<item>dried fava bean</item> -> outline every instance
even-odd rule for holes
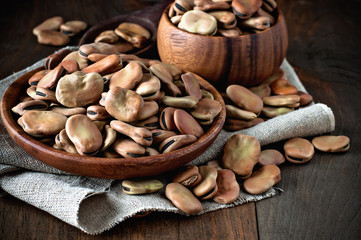
[[[79,47],[78,53],[81,57],[86,58],[87,58],[88,55],[92,53],[99,53],[108,55],[112,54],[116,54],[118,53],[117,49],[114,45],[106,43],[101,42],[98,42],[94,43],[84,44]]]
[[[253,14],[257,12],[257,11],[262,5],[262,0],[233,0],[232,3],[232,9],[236,16],[241,19],[246,19],[250,18]]]
[[[60,63],[64,68],[65,69],[67,74],[71,74],[72,73],[80,70],[79,65],[75,60],[65,60]]]
[[[195,33],[203,35],[214,35],[217,31],[217,20],[211,15],[202,11],[198,10],[190,10],[185,13],[182,18],[179,24],[178,25],[179,28],[192,33]]]
[[[88,108],[86,110],[86,115],[92,120],[102,120],[106,119],[110,117],[110,115],[103,106],[95,105],[90,105],[92,106],[88,106]]]
[[[155,76],[144,72],[141,80],[137,86],[135,90],[138,94],[140,94],[144,100],[153,100],[157,95],[161,87],[160,80]]]
[[[155,156],[161,154],[155,149],[150,147],[146,147],[145,150],[145,155],[148,156]]]
[[[258,160],[258,164],[263,166],[266,165],[279,165],[285,162],[285,159],[283,155],[278,150],[272,149],[261,150],[260,156]]]
[[[213,200],[221,204],[228,204],[233,202],[238,198],[240,191],[240,187],[236,179],[235,173],[230,170],[226,169],[221,169],[223,170],[218,170],[217,179],[216,179],[218,190],[216,194],[214,195]]]
[[[192,135],[198,138],[202,136],[204,133],[203,129],[198,123],[190,114],[185,111],[181,109],[178,109],[174,111],[174,122],[177,128],[182,134],[187,135]]]
[[[231,85],[227,87],[226,92],[226,93],[230,100],[238,106],[245,110],[253,112],[256,114],[260,113],[263,107],[263,103],[261,98],[256,95],[246,88],[242,86],[238,85]]]
[[[167,184],[165,192],[166,196],[174,205],[176,207],[182,211],[187,214],[194,214],[198,213],[203,210],[202,209],[202,205],[200,201],[195,197],[191,191],[184,186],[178,183],[171,183]]]
[[[205,165],[204,166],[200,166],[198,169],[201,176],[201,182],[197,184],[198,185],[193,188],[193,192],[195,196],[199,198],[204,200],[212,198],[217,192],[218,189],[216,180],[217,178],[217,170],[213,167]]]
[[[94,42],[98,42],[113,43],[117,42],[119,39],[118,34],[117,36],[113,30],[107,30],[102,32],[95,38]]]
[[[180,22],[183,15],[178,15],[171,17],[170,20],[174,25],[180,24],[178,23]]]
[[[30,135],[37,137],[55,135],[59,133],[65,126],[66,120],[67,122],[67,117],[59,113],[54,112],[50,111],[44,111],[33,110],[27,111],[22,115],[20,122],[22,127],[24,131]]]
[[[140,144],[144,146],[150,146],[152,143],[152,132],[149,130],[144,128],[136,127],[121,121],[115,120],[114,120],[110,122],[111,129],[112,128],[118,132],[123,134],[129,137],[135,141],[135,142]]]
[[[164,83],[168,91],[174,96],[181,95],[182,93],[178,87],[173,83],[173,77],[166,66],[163,64],[158,63],[149,67],[150,71],[161,80],[162,83]]]
[[[81,69],[82,69],[86,67],[87,65],[88,67],[88,59],[86,58],[81,57],[78,53],[78,51],[74,51],[68,54],[68,55],[64,57],[62,61],[73,60],[77,62],[80,70]]]
[[[128,89],[132,89],[142,80],[143,74],[142,67],[136,62],[135,61],[131,61],[123,68],[114,74],[111,78],[109,83],[109,87],[111,88],[115,86],[116,86]]]
[[[155,179],[151,179],[149,180],[123,180],[122,185],[122,191],[127,194],[145,194],[157,192],[162,189],[164,185],[161,181]]]
[[[137,120],[144,120],[149,118],[157,114],[158,110],[159,110],[159,106],[156,101],[151,100],[153,101],[144,101],[144,104],[142,108],[141,108],[137,117]]]
[[[79,71],[66,75],[59,79],[55,92],[57,101],[63,105],[69,107],[81,107],[90,104],[94,103],[99,100],[103,91],[104,86],[104,82],[100,74],[96,73],[86,73]]]
[[[60,30],[61,32],[70,36],[73,36],[79,33],[87,28],[87,23],[83,22],[85,21],[75,20],[71,20],[73,21],[68,21],[60,25]]]
[[[297,137],[287,140],[284,145],[285,156],[288,161],[299,164],[305,163],[311,160],[314,154],[314,146],[306,139]]]
[[[178,109],[171,107],[167,107],[161,112],[160,117],[160,125],[162,129],[167,130],[176,130],[177,128],[174,121],[174,112]]]
[[[158,144],[162,142],[166,139],[170,137],[178,135],[177,134],[177,133],[173,131],[171,131],[160,129],[153,129],[155,130],[151,130],[152,134],[153,142],[153,144]]]
[[[33,100],[36,93],[36,86],[32,86],[28,88],[27,88],[26,92],[28,96],[32,98]]]
[[[175,81],[176,80],[180,79],[181,73],[182,75],[182,70],[181,70],[176,66],[172,64],[170,64],[156,60],[150,60],[149,62],[149,66],[151,66],[155,64],[158,64],[162,65],[162,68],[168,71],[168,72],[172,77]]]
[[[267,17],[269,20],[271,25],[273,25],[275,23],[275,19],[270,13],[266,11],[261,8],[259,8],[256,14],[256,16],[260,16]]]
[[[133,122],[132,125],[139,127],[143,127],[149,130],[153,130],[159,128],[159,118],[157,116],[153,116],[149,118],[141,121]]]
[[[300,96],[300,106],[305,106],[309,104],[313,101],[313,99],[312,95],[309,94],[302,91],[298,91],[297,94],[298,95]]]
[[[150,38],[151,36],[150,32],[145,28],[138,24],[128,22],[124,22],[120,24],[119,24],[117,28],[114,31],[118,36],[133,44],[135,47],[139,48],[143,47]]]
[[[119,41],[115,43],[112,43],[112,45],[116,48],[119,53],[126,53],[131,51],[135,49],[135,46],[129,42],[128,42],[124,40],[125,41]]]
[[[206,90],[202,89],[201,88],[202,98],[206,98],[214,100],[214,98],[213,94]]]
[[[192,108],[196,106],[198,102],[198,100],[196,97],[192,96],[175,97],[169,96],[165,96],[161,98],[161,101],[167,106],[182,108]]]
[[[27,101],[21,102],[11,109],[14,113],[16,113],[20,115],[23,115],[26,111],[33,110],[47,110],[48,108],[48,104],[45,102],[41,100],[31,100]]]
[[[192,0],[175,0],[173,7],[174,11],[178,14],[183,14],[190,10],[192,10],[194,6],[194,1]]]
[[[63,49],[61,50],[56,52],[56,53],[49,55],[46,59],[44,63],[45,68],[48,69],[53,69],[57,66],[58,66],[61,61],[69,54],[72,52],[70,49]]]
[[[84,114],[86,113],[86,109],[82,107],[78,107],[72,108],[65,107],[61,105],[54,105],[50,106],[49,110],[60,113],[68,117],[77,114]]]
[[[197,98],[199,101],[202,97],[202,94],[200,90],[200,86],[198,81],[191,71],[181,75],[182,81],[183,81],[186,92],[189,96],[193,96]]]
[[[45,75],[40,80],[36,86],[39,87],[46,88],[50,89],[55,87],[57,84],[58,80],[66,74],[66,71],[62,64],[59,64],[57,67],[50,71]]]
[[[78,153],[78,150],[77,152],[76,148],[73,143],[69,138],[67,134],[65,129],[62,130],[57,134],[55,138],[55,143],[58,149],[60,149],[70,153]]]
[[[63,18],[59,16],[57,16],[47,19],[33,29],[33,31],[32,31],[34,35],[38,35],[41,32],[45,30],[58,30],[60,26],[63,22]]]
[[[103,130],[108,123],[109,125],[109,121],[105,120],[94,120],[93,122],[99,130],[99,131],[103,131]]]
[[[116,131],[108,125],[105,125],[104,129],[105,128],[102,146],[101,146],[99,151],[102,152],[103,152],[109,148],[113,143],[116,139],[117,135]]]
[[[217,10],[222,10],[229,9],[230,7],[230,5],[226,2],[215,2],[211,0],[196,0],[194,1],[195,7],[194,5],[194,10],[206,11]]]
[[[257,116],[255,113],[238,108],[232,105],[228,105],[227,103],[226,108],[226,113],[227,117],[232,118],[243,120],[251,120],[257,118]]]
[[[270,189],[281,180],[281,172],[279,168],[277,166],[273,165],[265,165],[267,166],[263,166],[255,171],[250,177],[243,182],[243,186],[246,191],[251,194],[260,194],[265,192],[269,190]]]
[[[178,170],[173,178],[173,182],[179,183],[187,187],[193,187],[197,185],[201,180],[201,176],[196,165],[186,165],[188,166],[184,166],[179,169]]]
[[[269,85],[265,84],[259,84],[261,85],[249,88],[249,90],[258,96],[262,99],[265,97],[270,96],[271,94],[271,87],[270,89]]]
[[[82,69],[83,72],[87,73],[96,72],[102,75],[103,75],[110,72],[108,71],[110,70],[117,66],[121,63],[121,61],[120,57],[116,54],[111,54],[104,58]]]
[[[213,119],[221,112],[222,108],[222,106],[218,101],[210,99],[204,98],[199,101],[195,108],[191,111],[191,115],[196,118],[202,126],[204,121],[208,121],[213,122]]]
[[[80,155],[95,155],[101,147],[103,141],[101,133],[95,124],[87,116],[80,114],[70,116],[65,125],[66,132],[70,140],[72,141]]]
[[[228,139],[224,148],[224,152],[222,162],[223,167],[227,168],[233,171],[237,174],[244,178],[249,177],[252,173],[252,171],[259,158],[261,150],[260,144],[258,140],[254,137],[246,135],[239,134],[235,134]]]
[[[135,142],[131,139],[123,138],[118,138],[112,145],[113,148],[117,153],[126,158],[134,158],[141,157],[145,156],[145,148],[139,144]]]
[[[162,153],[167,153],[173,151],[182,147],[190,144],[196,141],[197,139],[195,136],[191,135],[177,135],[168,138],[161,143],[159,147],[159,151]]]
[[[227,11],[211,11],[213,12],[208,12],[217,19],[218,27],[218,28],[227,29],[232,29],[236,27],[237,21],[234,13]]]
[[[57,31],[49,30],[42,30],[44,31],[40,31],[37,35],[37,39],[38,43],[48,45],[59,46],[63,46],[70,42],[70,38],[65,34]]]
[[[265,117],[272,118],[294,111],[294,109],[293,108],[285,107],[270,107],[264,106],[261,112]]]
[[[224,128],[229,131],[236,131],[246,129],[254,126],[260,123],[264,122],[265,121],[261,118],[257,118],[250,120],[239,120],[235,119],[227,118],[225,123]]]
[[[271,13],[271,12],[275,11],[274,10],[277,6],[277,2],[274,0],[262,0],[262,8]]]
[[[38,87],[37,86],[36,91],[34,97],[35,100],[42,100],[56,103],[57,102],[54,91],[44,88]]]
[[[242,35],[242,31],[237,27],[236,27],[232,29],[218,29],[218,33],[225,37],[235,37],[241,35]]]
[[[321,136],[313,138],[312,143],[316,149],[317,149],[324,152],[344,152],[349,150],[350,148],[350,139],[346,136],[341,135],[337,136],[325,135],[326,136]]]
[[[42,70],[37,72],[29,78],[28,83],[31,86],[37,86],[38,82],[48,73],[51,71],[46,69],[44,70]]]
[[[278,70],[271,74],[262,84],[269,85],[274,81],[278,79],[287,79],[286,76],[286,74],[284,70],[282,69],[278,69]]]
[[[288,95],[297,94],[298,92],[297,88],[290,83],[285,79],[277,79],[271,83],[270,87],[273,93],[279,95]]]
[[[282,107],[283,106],[291,106],[294,104],[299,103],[300,99],[301,98],[297,95],[274,95],[276,96],[271,96],[263,98],[263,101],[265,105]]]
[[[253,28],[259,30],[263,30],[268,28],[271,26],[270,19],[267,17],[259,16],[255,16],[257,17],[252,17],[243,21],[241,21],[240,20],[239,25],[245,28]]]

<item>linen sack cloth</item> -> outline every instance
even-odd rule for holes
[[[0,189],[38,208],[43,210],[89,234],[99,234],[107,230],[138,213],[148,211],[171,212],[179,214],[185,214],[179,210],[165,197],[164,188],[157,193],[145,195],[127,195],[121,191],[121,181],[77,176],[65,172],[46,165],[30,156],[15,143],[7,132],[1,120],[0,122]],[[314,104],[314,105],[272,119],[248,129],[235,132],[228,132],[223,129],[208,150],[190,163],[200,165],[210,160],[220,159],[224,144],[231,135],[238,133],[254,136],[264,145],[294,137],[304,137],[318,135],[333,131],[335,126],[334,116],[330,108],[323,104]],[[211,200],[202,201],[203,209],[199,214],[219,209],[228,208],[252,201],[256,201],[276,195],[281,189],[273,188],[263,194],[253,195],[241,192],[237,200],[231,204],[219,204]],[[31,66],[0,81],[0,97],[12,82],[25,73],[43,65],[44,58]],[[286,71],[287,79],[301,91],[306,91],[290,64],[285,59],[281,67]],[[170,181],[170,176],[165,174],[156,177],[165,184]]]

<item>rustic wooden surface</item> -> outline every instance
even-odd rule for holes
[[[8,195],[0,196],[0,239],[175,239],[361,239],[361,163],[360,159],[361,139],[361,109],[359,104],[361,92],[361,29],[359,25],[361,4],[359,0],[340,1],[332,0],[327,1],[317,0],[312,1],[296,0],[292,1],[278,0],[279,5],[284,12],[288,27],[289,39],[288,59],[295,67],[306,88],[314,97],[315,101],[325,103],[331,107],[336,117],[336,129],[334,134],[343,134],[350,137],[352,146],[350,152],[339,154],[322,154],[318,152],[308,164],[300,166],[291,164],[282,165],[282,181],[277,185],[284,189],[283,193],[275,197],[255,203],[251,203],[230,209],[217,211],[194,217],[185,217],[172,214],[156,213],[140,219],[131,219],[98,236],[88,235],[46,213]],[[1,39],[0,44],[0,79],[22,69],[58,49],[54,47],[38,45],[31,29],[49,16],[62,15],[66,20],[81,19],[93,25],[102,20],[141,9],[161,1],[142,0],[136,1],[73,1],[69,0],[57,1],[28,1],[15,0],[7,2],[7,7],[0,8]],[[283,143],[278,143],[268,147],[280,148]],[[76,45],[79,37],[71,43]]]

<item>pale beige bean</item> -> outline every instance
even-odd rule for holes
[[[211,15],[199,10],[190,10],[185,13],[182,18],[179,24],[178,25],[179,28],[192,33],[195,33],[203,35],[214,35],[217,31],[217,22],[216,18]]]
[[[145,156],[145,148],[139,144],[135,142],[131,139],[125,138],[118,138],[112,145],[113,149],[119,154],[125,158],[134,158],[141,157]]]
[[[147,194],[157,192],[162,189],[164,185],[161,181],[154,179],[150,179],[148,180],[123,180],[122,185],[122,190],[124,193],[133,195],[136,194]]]
[[[153,116],[149,118],[141,121],[133,122],[132,121],[132,125],[139,127],[143,127],[149,130],[153,130],[159,128],[159,118],[157,116]]]
[[[263,101],[265,105],[280,107],[286,106],[291,106],[291,105],[299,103],[300,99],[301,98],[297,95],[273,95],[275,96],[271,96],[263,98]]]
[[[144,146],[150,146],[152,143],[152,132],[149,130],[144,128],[136,127],[121,121],[114,120],[110,122],[111,129],[112,128],[118,132],[123,134],[129,137],[135,141],[135,142],[140,144]]]
[[[73,21],[68,21],[60,25],[60,31],[63,33],[69,35],[67,36],[72,36],[76,35],[87,28],[87,23],[83,21],[77,20],[71,20]]]
[[[114,74],[111,78],[109,83],[109,87],[111,88],[115,86],[116,86],[132,90],[142,79],[143,75],[142,67],[136,62],[135,61],[131,61],[123,68]]]
[[[18,103],[16,106],[11,109],[14,113],[16,113],[20,115],[23,115],[26,111],[33,110],[46,110],[48,109],[48,105],[45,101],[39,100],[29,100],[31,101],[26,101]]]
[[[78,53],[78,51],[74,51],[70,53],[67,56],[66,55],[62,61],[71,60],[73,60],[77,62],[79,66],[79,69],[82,69],[86,67],[87,65],[88,67],[88,59],[86,58],[81,57]]]
[[[33,29],[33,31],[32,31],[34,35],[38,35],[41,32],[45,30],[58,30],[63,22],[63,18],[60,16],[57,16],[47,19]]]
[[[198,100],[196,97],[192,96],[175,97],[169,96],[165,96],[161,98],[161,101],[167,106],[179,108],[192,108],[196,106],[198,102]]]
[[[86,113],[86,109],[83,107],[79,107],[71,108],[65,107],[61,105],[53,105],[51,106],[50,106],[49,110],[59,113],[60,113],[68,117],[77,114],[84,114]]]
[[[35,100],[41,100],[50,102],[55,103],[57,103],[57,98],[56,100],[55,92],[51,90],[45,88],[37,87],[36,86],[36,91],[34,97]]]
[[[138,122],[140,120],[144,120],[149,118],[157,114],[159,109],[159,105],[155,101],[151,100],[153,101],[144,101],[144,105],[143,106],[140,110],[138,115],[137,118]]]
[[[37,39],[38,43],[48,45],[59,46],[63,46],[69,43],[70,42],[70,38],[65,34],[61,32],[50,30],[42,30],[44,31],[40,31],[37,35]]]

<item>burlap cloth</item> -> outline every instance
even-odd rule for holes
[[[180,214],[184,214],[179,210],[165,197],[164,190],[154,194],[135,196],[124,194],[121,190],[121,181],[117,181],[84,177],[71,175],[46,165],[33,158],[20,148],[16,144],[10,137],[1,120],[0,125],[0,189],[38,208],[43,210],[89,234],[98,234],[109,229],[139,212],[150,210],[164,212],[172,212]],[[267,121],[249,129],[236,132],[227,132],[223,130],[206,152],[191,162],[191,164],[202,164],[210,160],[219,159],[224,143],[232,134],[240,133],[254,136],[264,145],[293,137],[303,137],[317,135],[333,131],[335,126],[334,116],[330,108],[323,104],[315,104],[307,108],[301,109]],[[241,192],[235,203],[224,205],[216,203],[211,200],[203,201],[203,210],[199,214],[219,209],[231,207],[252,201],[256,201],[276,195],[280,188],[273,188],[262,195],[252,195]],[[0,81],[0,97],[9,85],[20,76],[33,69],[43,65],[44,58],[31,66]],[[306,91],[290,64],[285,60],[281,67],[286,71],[288,80],[300,90]],[[170,180],[166,174],[158,178],[165,183]]]

